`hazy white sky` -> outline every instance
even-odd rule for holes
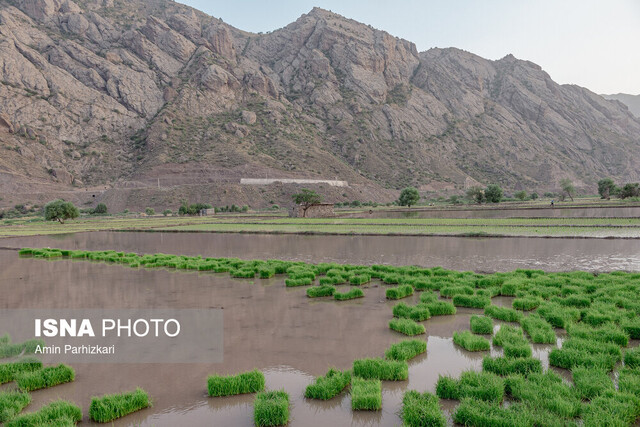
[[[557,82],[578,84],[598,93],[623,93],[640,94],[640,0],[368,0],[179,0],[246,31],[265,32],[280,28],[292,22],[316,5],[414,42],[420,51],[435,47],[457,47],[490,59],[498,59],[510,53],[538,64]]]

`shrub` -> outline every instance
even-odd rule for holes
[[[614,385],[607,372],[603,370],[580,367],[574,367],[572,371],[574,386],[581,397],[585,399],[591,399],[599,395],[608,390],[614,391]]]
[[[426,341],[415,339],[410,340],[405,340],[391,345],[389,349],[385,352],[385,356],[387,359],[394,360],[405,361],[413,358],[422,353],[426,352],[427,345]]]
[[[634,348],[627,350],[624,355],[624,362],[626,367],[631,368],[636,368],[640,367],[640,347],[634,347]]]
[[[31,401],[31,397],[27,392],[13,391],[4,391],[0,392],[0,423],[5,422],[13,418],[25,408]]]
[[[403,318],[408,318],[413,320],[417,322],[426,320],[430,318],[430,312],[428,308],[423,304],[419,304],[414,306],[410,306],[404,303],[398,303],[393,307],[392,312],[394,317]]]
[[[318,377],[313,384],[308,385],[305,391],[305,397],[316,399],[327,400],[336,396],[344,389],[348,386],[351,380],[351,375],[349,371],[340,372],[334,368],[330,368],[325,376]]]
[[[226,396],[233,395],[259,392],[264,390],[265,384],[265,379],[263,373],[257,370],[254,370],[235,375],[223,376],[213,375],[208,377],[207,383],[208,393],[210,397]]]
[[[493,305],[489,305],[491,306],[486,307],[484,313],[487,316],[500,320],[508,322],[519,322],[522,318],[522,314],[516,310],[504,307],[500,307]]]
[[[358,359],[353,361],[353,375],[365,379],[394,380],[404,380],[408,379],[408,365],[406,361],[390,360],[366,358],[368,359]]]
[[[470,397],[482,400],[498,403],[503,400],[504,392],[504,381],[498,376],[494,374],[485,372],[466,371],[461,374],[460,380],[456,380],[450,377],[444,376],[440,376],[436,385],[436,393],[438,397],[445,399],[453,399],[457,400]]]
[[[47,367],[36,371],[28,372],[23,372],[16,375],[15,379],[19,388],[24,391],[31,391],[49,387],[73,381],[75,377],[75,373],[72,368],[63,364],[53,367]]]
[[[486,187],[484,194],[487,202],[493,203],[499,203],[501,200],[503,195],[503,191],[501,187],[495,184],[491,184]]]
[[[405,393],[403,399],[401,416],[406,427],[422,427],[426,426],[435,427],[445,427],[447,424],[447,420],[440,408],[438,398],[434,395],[428,392],[420,393],[411,389]]]
[[[382,395],[381,390],[381,381],[376,379],[365,379],[354,377],[352,381],[351,394],[352,410],[380,410],[381,408]]]
[[[163,216],[168,216],[168,215],[172,214],[172,211],[170,209],[166,209],[162,212]]]
[[[99,397],[93,397],[89,409],[89,416],[94,421],[104,423],[109,422],[150,406],[151,402],[147,393],[139,387],[135,391],[123,393],[106,395]]]
[[[306,292],[308,297],[313,298],[319,297],[332,296],[335,294],[336,290],[335,286],[329,285],[322,285],[318,286],[309,287]]]
[[[473,308],[480,308],[482,309],[491,304],[490,298],[486,296],[474,295],[455,295],[452,301],[455,306],[459,306]]]
[[[282,426],[287,424],[289,419],[289,395],[283,390],[273,391],[259,392],[256,397],[254,403],[254,419],[255,425],[260,427],[265,426]]]
[[[354,288],[345,293],[335,292],[334,295],[334,299],[340,301],[347,300],[364,297],[364,292],[359,288]]]
[[[395,300],[407,297],[413,295],[414,290],[412,286],[408,285],[402,285],[397,287],[386,289],[386,298]]]
[[[479,334],[493,334],[493,324],[492,320],[488,317],[482,316],[472,315],[470,319],[470,328],[472,333]]]
[[[106,214],[108,210],[106,204],[104,203],[100,203],[93,209],[93,213],[96,214]]]
[[[40,360],[33,358],[25,358],[18,361],[8,363],[0,364],[0,385],[9,382],[14,381],[16,376],[22,373],[27,372],[32,372],[38,370],[42,368],[42,363]]]
[[[513,358],[503,357],[493,358],[489,356],[485,356],[482,363],[483,371],[490,372],[498,375],[505,376],[514,374],[518,374],[526,376],[532,373],[542,373],[542,368],[541,361],[538,359],[530,357],[525,357]]]
[[[68,425],[70,420],[72,425],[78,422],[82,419],[82,412],[80,408],[67,401],[58,400],[48,404],[36,412],[20,415],[5,423],[5,427],[20,427],[43,426],[64,426]]]
[[[522,327],[530,337],[533,343],[543,343],[552,344],[556,342],[556,335],[551,325],[535,313],[523,318],[521,322]]]
[[[490,342],[486,338],[473,334],[469,331],[465,331],[461,332],[453,332],[453,339],[454,343],[469,351],[484,351],[490,349]]]
[[[425,333],[426,330],[424,326],[410,319],[400,318],[402,319],[392,319],[389,323],[390,329],[400,332],[406,335],[413,336]]]

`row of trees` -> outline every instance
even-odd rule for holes
[[[613,196],[617,196],[623,199],[633,197],[640,197],[640,183],[627,183],[621,187],[617,186],[613,179],[609,178],[604,178],[598,182],[598,192],[602,199],[606,199],[608,200]]]

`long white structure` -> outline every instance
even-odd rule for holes
[[[281,183],[306,184],[327,184],[331,186],[338,187],[348,187],[348,181],[332,180],[304,179],[280,178],[241,178],[240,183],[247,185],[267,185],[280,182]]]

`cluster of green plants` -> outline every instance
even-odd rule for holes
[[[410,340],[405,340],[392,344],[389,349],[385,353],[385,357],[389,360],[407,361],[427,351],[427,345],[426,341],[418,339],[412,339]]]
[[[334,368],[330,368],[325,376],[316,378],[315,382],[309,385],[305,390],[305,397],[314,399],[327,400],[336,396],[344,390],[351,383],[351,373],[348,371],[340,371]]]
[[[412,427],[422,427],[426,426],[433,427],[443,427],[447,426],[447,420],[440,408],[438,398],[433,394],[428,392],[420,393],[414,390],[410,390],[403,395],[402,408],[401,416],[405,426]]]
[[[58,426],[62,427],[73,426],[82,419],[82,412],[80,408],[70,402],[62,400],[58,400],[50,403],[44,406],[35,412],[16,416],[5,423],[5,427],[22,427],[45,426]]]
[[[140,388],[130,392],[111,394],[92,398],[89,409],[89,415],[91,420],[102,423],[106,423],[151,406],[151,400],[147,392]]]
[[[248,212],[249,208],[249,206],[248,205],[238,206],[234,204],[230,205],[232,206],[227,205],[225,206],[215,207],[214,209],[215,213],[244,213]]]
[[[610,178],[603,178],[598,183],[598,192],[602,199],[609,199],[613,196],[616,196],[622,199],[631,198],[636,198],[640,197],[640,183],[629,183],[619,186]]]
[[[212,375],[207,378],[207,385],[208,393],[210,397],[228,396],[233,395],[259,392],[264,390],[265,384],[264,374],[258,370],[254,370],[234,375],[223,376],[217,375]]]
[[[8,383],[15,380],[18,375],[23,373],[36,371],[41,369],[43,365],[41,361],[32,357],[24,357],[16,361],[0,364],[0,384]]]
[[[469,351],[485,351],[490,349],[490,342],[485,338],[481,336],[473,334],[469,331],[457,331],[453,333],[453,342],[457,345]]]
[[[187,201],[183,200],[178,210],[179,215],[198,215],[202,210],[207,209],[211,209],[212,205],[205,203],[195,203],[191,204]]]
[[[493,323],[491,318],[483,316],[472,315],[470,319],[470,330],[475,334],[493,334]]]
[[[404,318],[395,318],[389,321],[389,325],[390,329],[391,329],[409,336],[413,336],[417,335],[424,334],[426,330],[424,325],[418,323],[413,320]]]
[[[389,380],[390,381],[404,380],[408,379],[408,365],[406,361],[402,360],[388,360],[377,358],[367,358],[365,359],[358,359],[353,361],[353,375],[360,378],[369,379]]]
[[[6,422],[19,414],[31,401],[31,397],[28,393],[14,390],[0,392],[0,423]]]
[[[75,371],[70,367],[61,363],[60,365],[56,366],[45,367],[37,370],[29,371],[24,371],[16,375],[15,378],[16,383],[21,390],[26,391],[31,391],[46,388],[73,381],[75,378]]]
[[[11,339],[8,335],[4,335],[0,343],[0,359],[12,357],[20,355],[25,355],[34,354],[39,346],[44,346],[45,342],[41,339],[35,339],[27,340],[23,342],[19,343],[12,343]],[[2,382],[0,380],[0,385]]]
[[[365,379],[357,377],[352,378],[351,395],[351,404],[353,410],[380,410],[382,402],[382,394],[381,381],[378,379]]]
[[[257,394],[254,403],[254,419],[255,425],[259,427],[276,426],[283,426],[287,424],[289,420],[289,395],[283,390],[275,391],[262,391]]]

